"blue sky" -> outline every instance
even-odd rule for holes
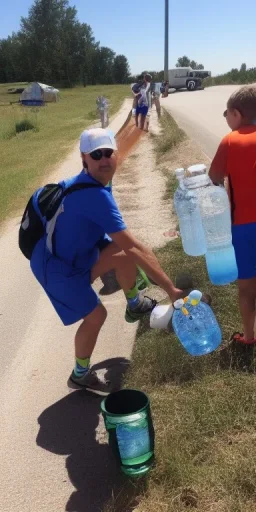
[[[227,71],[233,67],[239,67],[242,62],[246,62],[248,67],[256,67],[256,33],[255,29],[256,11],[256,0],[250,0],[180,0],[169,0],[170,10],[170,21],[169,68],[174,67],[178,57],[186,54],[192,59],[202,63],[215,74]],[[111,47],[116,53],[122,53],[126,55],[129,61],[132,73],[137,73],[143,70],[158,70],[163,69],[164,23],[164,0],[142,0],[134,3],[130,0],[74,0],[69,3],[76,6],[79,20],[91,25],[96,39],[103,45]],[[19,29],[20,16],[26,16],[32,0],[11,0],[4,3],[1,7],[0,39],[6,36]]]

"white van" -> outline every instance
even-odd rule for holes
[[[174,89],[178,89],[187,88],[187,90],[191,91],[202,88],[202,83],[204,78],[211,76],[211,72],[204,70],[195,70],[190,67],[177,67],[168,71],[169,84],[169,88]]]

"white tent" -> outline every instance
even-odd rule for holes
[[[58,96],[59,90],[51,86],[37,82],[33,82],[26,88],[25,88],[20,97],[20,101],[25,105],[38,105],[42,104],[46,102],[55,102],[58,100]]]

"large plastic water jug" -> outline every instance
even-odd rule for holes
[[[207,269],[211,282],[216,285],[226,285],[236,280],[238,276],[238,272],[237,267],[234,249],[232,244],[231,223],[231,218],[230,205],[227,193],[224,187],[211,185],[199,191],[199,197],[201,216],[204,229],[207,249],[206,258]]]
[[[176,174],[179,181],[179,186],[174,195],[174,205],[178,217],[183,248],[185,253],[191,256],[200,256],[206,254],[206,247],[204,233],[201,218],[197,192],[197,189],[201,187],[206,186],[209,180],[205,173],[205,170],[202,170],[202,174],[194,176],[193,174],[188,177],[184,178],[181,177],[180,173]]]
[[[153,309],[151,314],[150,317],[150,326],[151,328],[160,329],[166,329],[168,326],[172,318],[173,312],[173,308],[172,304],[168,304],[170,305],[158,305]]]
[[[195,165],[189,166],[186,170],[185,174],[187,178],[188,177],[194,177],[199,175],[206,174],[207,168],[205,164],[197,164]]]
[[[172,320],[173,330],[188,353],[193,356],[201,356],[213,352],[221,343],[222,336],[220,328],[213,312],[210,307],[205,302],[201,302],[202,294],[199,290],[194,290],[184,299],[177,300],[174,304],[174,310]]]

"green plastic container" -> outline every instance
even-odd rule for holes
[[[154,430],[151,416],[149,399],[143,392],[135,390],[126,389],[108,395],[101,404],[101,408],[106,428],[109,438],[109,443],[117,459],[121,466],[122,471],[127,475],[133,477],[140,477],[147,473],[151,467],[154,461]]]
[[[137,267],[137,271],[136,284],[138,288],[139,291],[142,291],[149,287],[150,287],[151,283],[146,274],[140,267]]]

